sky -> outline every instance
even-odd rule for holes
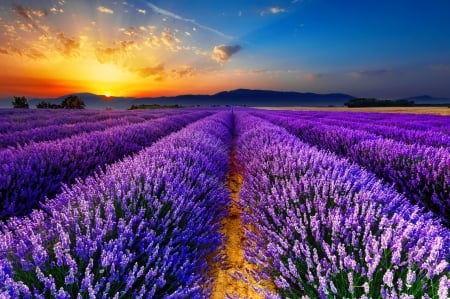
[[[141,97],[186,94],[211,94],[224,90],[243,88],[325,93],[341,92],[360,97],[396,98],[426,94],[441,97],[450,97],[450,1],[382,0],[281,0],[217,1],[179,0],[145,1],[141,0],[114,1],[63,0],[0,0],[0,96],[55,97],[77,92],[90,92],[103,95]]]

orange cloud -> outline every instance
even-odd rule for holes
[[[189,77],[194,75],[194,71],[192,67],[188,66],[185,66],[178,69],[173,69],[171,70],[171,74],[174,78],[178,78]]]
[[[37,9],[35,10],[27,8],[21,5],[16,5],[13,9],[15,13],[25,18],[25,19],[32,20],[33,18],[33,16],[42,17],[47,16],[48,14],[46,10],[41,10]]]
[[[98,61],[99,62],[103,64],[108,63],[117,63],[123,58],[123,54],[126,54],[129,49],[136,44],[135,43],[134,41],[119,41],[121,42],[116,42],[117,46],[115,47],[97,47],[95,51],[95,54]]]
[[[149,67],[139,68],[134,71],[139,75],[139,76],[143,78],[152,77],[157,81],[161,81],[165,79],[165,67],[161,64],[158,65],[153,67]]]
[[[69,57],[78,56],[80,48],[80,44],[79,40],[73,38],[69,38],[65,36],[63,32],[61,32],[57,34],[57,38],[60,43],[60,44],[58,48],[63,56]]]

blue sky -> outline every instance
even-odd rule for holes
[[[253,1],[146,1],[29,0],[25,1],[1,1],[0,7],[0,66],[12,71],[0,76],[1,96],[18,94],[39,95],[66,92],[86,91],[116,95],[169,95],[185,93],[212,93],[222,90],[238,88],[254,88],[325,93],[342,92],[358,96],[392,98],[425,94],[450,98],[450,1],[371,1],[292,0],[278,1],[267,0]]]

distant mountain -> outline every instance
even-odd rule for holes
[[[108,107],[115,109],[127,109],[133,105],[150,104],[192,106],[204,106],[229,105],[236,106],[240,105],[245,106],[283,106],[287,107],[292,106],[342,106],[345,102],[355,97],[350,95],[337,93],[329,94],[306,93],[265,90],[235,89],[237,90],[224,91],[211,95],[191,95],[191,94],[167,97],[150,97],[144,98],[122,97],[107,97],[103,95],[98,95],[90,93],[76,93],[86,104],[86,109],[104,109]],[[35,108],[39,102],[44,101],[57,104],[62,102],[68,95],[55,98],[41,98],[29,99],[30,108]],[[11,108],[11,101],[0,101],[0,108]]]
[[[422,96],[417,96],[405,98],[401,99],[404,100],[411,100],[415,102],[415,104],[450,104],[450,98],[437,97],[433,97],[428,95],[420,95]]]
[[[79,96],[85,103],[87,109],[106,109],[107,107],[111,107],[115,109],[128,109],[132,105],[132,101],[136,98],[128,97],[107,97],[104,95],[98,95],[90,93],[78,93],[72,94]],[[51,103],[58,104],[62,102],[68,95],[64,95],[56,98],[35,98],[28,101],[31,108],[35,108],[39,102],[44,101]]]
[[[104,95],[98,95],[90,93],[76,93],[86,104],[86,109],[105,109],[109,107],[120,110],[127,109],[133,105],[153,105],[151,104],[166,105],[197,106],[220,106],[229,105],[236,106],[240,105],[245,106],[261,107],[266,106],[270,107],[321,106],[343,106],[345,102],[356,97],[346,94],[338,93],[322,94],[265,90],[237,89],[236,90],[224,91],[211,95],[201,95],[189,94],[174,96],[136,98],[132,97],[107,97]],[[450,98],[434,97],[426,95],[417,96],[399,99],[413,101],[417,104],[422,105],[436,105],[441,104],[450,105]],[[38,103],[42,101],[58,104],[62,102],[68,95],[55,98],[37,98],[29,99],[30,108],[35,108]],[[12,99],[8,98],[6,99],[0,99],[0,108],[12,108]]]

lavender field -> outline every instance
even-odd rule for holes
[[[418,298],[449,298],[450,283],[450,116],[427,115],[310,111],[277,111],[236,108],[195,108],[135,111],[67,111],[0,109],[0,298]],[[245,262],[236,267],[229,258],[239,253]],[[240,227],[224,230],[231,218],[237,219]],[[225,270],[228,288],[217,287]],[[237,243],[231,243],[240,229],[244,233]]]

